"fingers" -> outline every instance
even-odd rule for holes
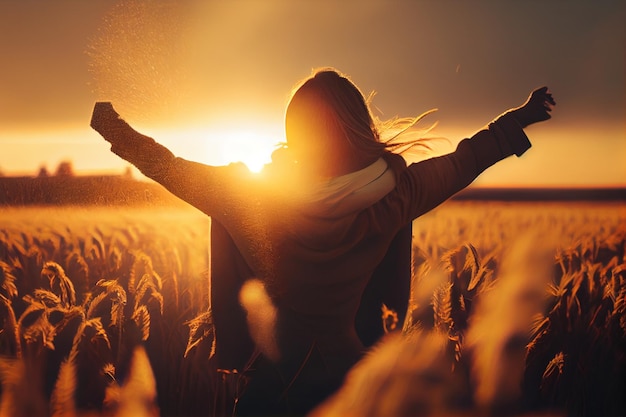
[[[546,100],[543,104],[543,111],[542,120],[547,120],[551,118],[552,104]]]
[[[556,105],[556,103],[552,95],[547,86],[542,87],[535,90],[531,93],[531,99],[537,99],[537,100],[542,102],[546,102],[552,105]]]
[[[553,106],[557,105],[551,94],[547,93],[544,95],[543,106],[545,112],[548,119],[551,117],[550,113],[553,109]]]
[[[539,112],[538,115],[538,120],[547,120],[551,118],[551,112],[556,103],[552,95],[549,91],[547,86],[545,86],[535,90],[531,93],[530,104],[535,106]]]

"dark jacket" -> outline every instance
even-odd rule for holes
[[[367,208],[338,216],[331,213],[321,214],[304,199],[293,198],[304,186],[281,176],[253,174],[240,164],[219,167],[209,166],[175,157],[171,152],[151,139],[136,132],[122,120],[102,135],[112,143],[112,151],[135,165],[147,176],[162,184],[171,192],[208,215],[222,226],[240,253],[244,275],[250,275],[262,280],[278,313],[274,330],[280,357],[276,366],[285,382],[302,373],[302,364],[315,352],[326,369],[311,377],[323,385],[336,386],[348,370],[363,354],[363,345],[355,328],[355,321],[363,293],[374,271],[383,259],[390,245],[399,232],[416,218],[432,209],[468,185],[489,166],[513,154],[521,155],[531,144],[521,128],[510,115],[505,115],[469,139],[462,140],[453,153],[406,166],[402,157],[390,154],[385,157],[396,178],[395,188],[381,199]]]

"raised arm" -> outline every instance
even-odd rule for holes
[[[483,171],[497,162],[511,155],[520,156],[532,146],[523,129],[531,124],[550,119],[552,107],[556,104],[546,86],[532,92],[527,101],[521,106],[507,111],[469,139],[462,140],[453,153],[410,165],[398,184],[399,195],[406,200],[400,217],[407,220],[414,219],[440,204],[459,191],[466,187]]]
[[[111,144],[111,151],[136,166],[143,174],[161,184],[175,195],[209,215],[218,217],[228,211],[228,202],[232,200],[224,197],[228,190],[232,188],[228,184],[236,170],[232,167],[213,167],[175,157],[167,148],[157,143],[153,139],[138,132],[122,119],[109,102],[99,102],[95,104],[91,121],[91,127],[99,133]]]
[[[176,158],[167,148],[157,143],[153,139],[138,132],[122,119],[109,102],[97,102],[94,107],[90,125],[95,130],[107,141],[111,144],[111,151],[135,166],[146,176],[158,182],[165,178]]]

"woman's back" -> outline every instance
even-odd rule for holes
[[[486,168],[513,154],[520,156],[531,146],[522,129],[532,123],[548,119],[553,101],[546,88],[534,91],[526,104],[501,116],[471,138],[461,141],[454,152],[406,167],[402,158],[388,153],[379,136],[362,94],[347,79],[332,71],[323,71],[305,82],[295,93],[286,113],[287,147],[285,161],[258,178],[241,166],[212,167],[178,158],[152,139],[137,132],[121,119],[108,103],[97,103],[91,125],[112,144],[112,151],[135,165],[147,176],[162,184],[175,195],[207,214],[223,226],[241,254],[250,275],[258,279],[269,298],[262,312],[270,318],[261,331],[268,343],[258,347],[267,351],[254,362],[255,374],[248,389],[252,412],[264,402],[274,414],[281,411],[271,405],[287,403],[286,412],[303,412],[337,388],[346,371],[362,355],[362,345],[356,334],[354,322],[364,289],[398,231],[419,216],[435,207],[468,185]],[[253,307],[248,313],[252,320],[256,312]]]

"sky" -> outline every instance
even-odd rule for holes
[[[435,133],[449,139],[436,151],[449,153],[460,138],[468,137],[507,109],[522,104],[533,89],[547,84],[557,101],[552,120],[529,127],[526,131],[534,146],[521,158],[509,158],[484,173],[475,184],[487,186],[626,186],[625,2],[620,0],[561,0],[545,1],[453,0],[431,1],[409,0],[300,1],[284,0],[161,0],[0,0],[0,174],[9,175],[35,174],[42,165],[52,172],[61,161],[70,160],[77,173],[124,171],[128,164],[110,153],[108,144],[88,126],[95,101],[110,101],[128,122],[185,158],[216,165],[242,160],[250,165],[266,163],[273,146],[284,139],[283,113],[292,88],[315,68],[333,66],[349,76],[366,95],[374,91],[373,112],[380,118],[415,116],[434,107],[438,109],[425,123],[439,122]]]

